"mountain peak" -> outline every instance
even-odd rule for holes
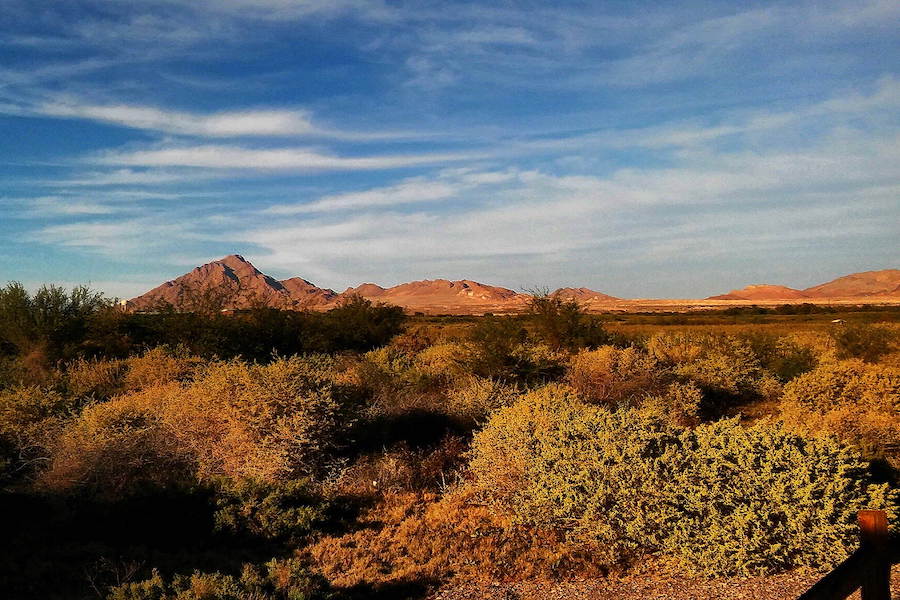
[[[223,308],[243,308],[257,305],[261,302],[269,306],[281,308],[293,308],[330,302],[336,294],[331,290],[323,290],[300,278],[294,278],[280,282],[260,271],[240,254],[232,254],[200,266],[187,273],[129,301],[129,305],[137,310],[148,309],[160,303],[165,303],[181,308],[192,306],[192,298],[212,290],[217,295],[223,295]]]

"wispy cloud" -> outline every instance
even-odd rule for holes
[[[362,141],[406,138],[421,135],[408,132],[366,132],[344,131],[315,124],[310,111],[294,109],[255,109],[201,113],[161,109],[156,107],[124,104],[93,104],[81,102],[56,100],[52,102],[44,102],[33,108],[14,107],[8,111],[20,114],[32,114],[62,118],[83,119],[135,129],[151,131],[174,135],[214,138],[261,137],[315,137]]]
[[[416,204],[437,202],[455,197],[468,189],[507,182],[517,176],[514,171],[492,172],[473,171],[469,169],[450,169],[442,171],[436,178],[421,177],[410,178],[391,186],[347,193],[327,195],[312,201],[299,203],[274,205],[264,211],[274,215],[289,215],[354,210],[377,209]]]
[[[200,167],[214,169],[240,169],[264,171],[326,171],[381,170],[415,166],[448,163],[479,158],[478,154],[425,153],[421,154],[345,157],[324,153],[312,148],[293,148],[259,149],[236,146],[212,145],[196,145],[192,146],[166,146],[154,149],[104,153],[92,160],[98,164],[139,166],[144,167]]]
[[[308,135],[320,132],[312,123],[308,112],[292,110],[254,110],[223,112],[207,115],[167,110],[144,106],[118,105],[94,105],[59,103],[46,103],[37,108],[37,113],[57,117],[88,119],[138,129],[151,130],[169,133],[208,137],[277,136],[287,136]]]

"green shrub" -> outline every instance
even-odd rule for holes
[[[496,507],[513,515],[519,523],[561,529],[613,563],[648,552],[662,552],[678,556],[690,569],[703,574],[764,573],[800,566],[824,567],[839,561],[855,543],[853,518],[859,507],[886,505],[887,488],[869,485],[863,464],[854,453],[828,439],[807,440],[770,423],[745,428],[732,419],[687,430],[669,425],[647,411],[629,409],[614,411],[581,403],[571,390],[554,385],[525,395],[516,403],[495,413],[474,439],[470,466],[475,490]]]
[[[749,345],[753,352],[758,358],[762,367],[777,377],[779,381],[786,382],[799,375],[815,368],[818,358],[814,349],[795,340],[765,332],[752,332],[740,335],[739,339]]]
[[[882,356],[890,353],[897,344],[898,336],[895,330],[883,325],[859,324],[839,324],[831,330],[831,336],[836,346],[838,359],[858,358],[871,363],[877,362]]]
[[[541,343],[522,343],[513,349],[511,356],[513,366],[509,378],[530,385],[559,379],[563,374],[570,357],[569,353],[564,350],[557,350],[548,345]]]
[[[498,317],[491,315],[479,319],[470,332],[470,337],[475,349],[473,357],[474,372],[479,375],[487,377],[509,377],[513,375],[516,361],[513,357],[514,349],[527,340],[527,333],[518,319],[514,317]]]
[[[314,526],[324,519],[327,505],[315,491],[308,480],[293,480],[271,483],[245,480],[238,482],[222,481],[216,492],[216,502],[215,525],[218,530],[246,534],[267,539],[296,540],[311,532]]]
[[[57,390],[34,386],[17,386],[0,391],[0,464],[0,479],[16,476],[29,476],[41,468],[45,467],[51,453],[50,449],[57,434],[80,407],[81,402],[77,399],[61,394]]]
[[[681,556],[686,565],[706,575],[729,573],[750,574],[773,572],[801,566],[818,569],[829,568],[845,558],[858,545],[855,515],[860,508],[895,508],[897,499],[885,485],[870,485],[866,465],[855,452],[831,439],[805,439],[776,424],[762,423],[745,428],[733,419],[719,422],[700,426],[681,436],[684,458],[681,467],[670,471],[666,490],[667,502],[678,507],[678,519],[672,524],[662,549]]]
[[[317,600],[329,597],[325,578],[313,573],[300,559],[290,558],[286,559],[274,559],[261,566],[245,565],[241,575],[237,577],[216,572],[212,573],[195,572],[191,575],[178,575],[168,581],[155,570],[150,578],[140,582],[128,583],[111,588],[106,600]]]
[[[586,347],[596,347],[610,342],[610,338],[599,320],[587,314],[585,308],[574,299],[565,299],[558,295],[552,295],[545,293],[535,293],[530,300],[527,309],[527,313],[538,337],[541,341],[556,350],[566,349],[571,351]]]

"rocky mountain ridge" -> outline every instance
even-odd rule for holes
[[[336,306],[347,298],[357,295],[374,301],[401,306],[411,311],[438,314],[468,314],[490,312],[515,312],[523,309],[531,298],[529,294],[470,280],[435,279],[409,282],[386,288],[373,283],[365,283],[339,293],[327,288],[321,288],[301,277],[278,280],[265,274],[240,255],[234,254],[200,266],[127,302],[130,310],[149,311],[166,304],[182,309],[200,308],[204,303],[218,302],[221,307],[237,309],[262,306],[296,310],[311,309],[323,310]],[[802,290],[780,285],[759,284],[704,299],[708,301],[765,302],[783,301],[787,302],[820,301],[834,299],[900,299],[900,269],[887,269],[852,274]],[[551,293],[565,299],[573,299],[592,308],[619,307],[648,301],[627,300],[582,287],[566,287]]]

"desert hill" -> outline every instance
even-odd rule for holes
[[[733,290],[728,293],[707,298],[709,300],[753,300],[757,301],[776,300],[796,300],[810,297],[802,291],[781,285],[756,284],[737,290]]]
[[[355,294],[377,302],[401,306],[409,310],[435,314],[479,314],[489,312],[518,312],[525,308],[531,296],[507,288],[489,285],[467,279],[459,280],[438,279],[409,282],[386,288],[371,282],[348,288],[339,294],[330,289],[321,288],[301,277],[277,280],[263,273],[241,256],[234,254],[201,266],[125,303],[130,310],[150,310],[161,301],[188,310],[208,291],[225,296],[224,308],[243,308],[260,305],[289,309],[329,309]],[[625,300],[583,287],[559,288],[552,295],[577,301],[594,310],[688,310],[731,303],[851,302],[869,301],[900,302],[900,269],[887,269],[852,274],[803,290],[777,285],[753,285],[702,300]]]
[[[592,290],[588,288],[582,287],[576,288],[569,287],[565,288],[559,288],[550,294],[565,299],[573,299],[579,302],[585,302],[589,303],[610,302],[620,301],[621,299],[613,296]]]
[[[432,312],[451,312],[463,309],[474,309],[479,308],[487,311],[495,309],[522,308],[530,297],[503,287],[492,286],[469,280],[454,281],[443,279],[410,282],[387,288],[370,283],[346,290],[342,295],[358,294],[368,299],[394,304],[413,310]]]
[[[808,288],[802,291],[810,297],[823,298],[880,296],[897,297],[900,292],[900,269],[886,269],[885,270],[861,272],[840,277],[829,282]]]
[[[292,301],[301,305],[317,306],[327,304],[332,302],[337,298],[337,294],[333,290],[320,288],[305,279],[298,277],[293,277],[279,282],[287,292]]]

